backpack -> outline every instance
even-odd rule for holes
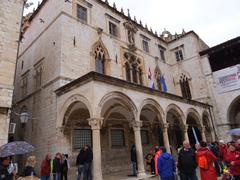
[[[199,167],[202,169],[207,170],[209,167],[207,157],[204,155],[202,155],[198,157],[198,162],[197,162]]]

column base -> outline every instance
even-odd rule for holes
[[[137,175],[138,178],[146,178],[147,177],[147,173],[146,175],[145,171],[141,171],[143,172],[138,172]]]

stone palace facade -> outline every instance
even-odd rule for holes
[[[115,5],[110,6],[107,1],[95,0],[72,0],[72,2],[55,0],[43,0],[39,7],[25,22],[23,28],[24,32],[17,64],[15,86],[16,90],[14,96],[14,111],[19,113],[24,112],[29,112],[29,121],[24,125],[19,124],[17,119],[13,117],[12,121],[17,123],[18,129],[15,139],[23,139],[33,144],[36,148],[35,152],[38,162],[42,160],[47,152],[54,153],[59,152],[68,153],[73,166],[75,166],[75,160],[80,148],[87,143],[93,147],[93,172],[94,180],[102,180],[105,175],[130,169],[130,150],[132,145],[136,144],[139,172],[139,176],[145,175],[144,157],[149,150],[156,145],[163,145],[175,155],[183,140],[188,139],[193,145],[196,141],[205,140],[210,141],[215,140],[217,133],[214,111],[211,94],[208,88],[208,82],[204,73],[204,68],[209,68],[209,61],[202,61],[199,52],[209,48],[194,31],[173,35],[169,32],[165,31],[159,35],[126,12],[118,11]]]

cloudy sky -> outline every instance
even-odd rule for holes
[[[165,28],[173,34],[182,32],[183,27],[187,31],[194,30],[209,46],[213,46],[226,41],[230,39],[234,38],[240,35],[240,0],[108,0],[111,5],[115,2],[119,10],[122,6],[126,14],[128,9],[130,9],[131,17],[136,16],[137,20],[141,19],[142,22],[158,32],[162,32]],[[42,0],[28,0],[28,2],[34,2],[35,6]],[[26,10],[31,11],[34,6],[32,6]]]

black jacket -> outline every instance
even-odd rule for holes
[[[0,166],[0,180],[12,180],[13,176],[13,175],[8,173],[7,167],[5,167],[1,165]]]
[[[84,164],[86,161],[86,154],[84,150],[81,150],[77,157],[76,164],[77,166],[81,165],[85,165]]]
[[[137,158],[136,149],[137,148],[133,147],[131,149],[131,162],[137,162]]]
[[[33,167],[29,166],[26,166],[24,169],[24,174],[23,172],[24,176],[24,177],[34,175],[32,176],[36,176],[36,174]]]
[[[184,148],[182,148],[179,153],[178,160],[178,167],[180,171],[180,172],[187,173],[193,173],[195,170],[197,166],[196,158],[195,153],[193,149],[189,149],[188,151],[185,151]]]
[[[56,158],[54,158],[53,161],[53,166],[52,173],[60,173],[61,171],[61,166],[60,159]]]

